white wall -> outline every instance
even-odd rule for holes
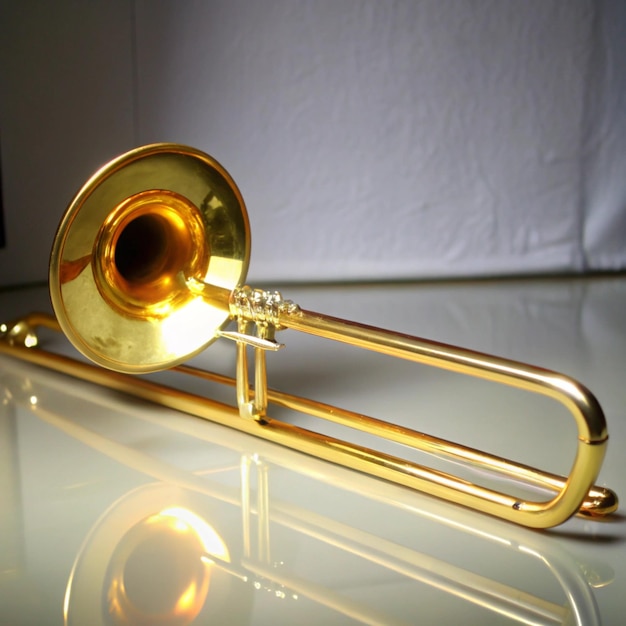
[[[626,57],[623,49],[626,38],[626,2],[618,0],[605,0],[600,6],[602,10],[597,30],[597,38],[593,52],[593,60],[587,88],[587,110],[583,148],[583,164],[581,170],[581,204],[583,208],[584,235],[583,244],[589,268],[616,269],[626,267]]]
[[[18,3],[39,8],[26,18],[42,24],[84,20],[76,12],[103,13],[102,28],[71,36],[75,58],[64,53],[64,64],[78,63],[86,74],[69,73],[64,83],[46,78],[49,66],[58,64],[60,31],[47,32],[49,54],[32,57],[30,66],[15,64],[13,80],[43,92],[42,83],[53,83],[59,115],[45,117],[44,139],[35,168],[24,142],[5,141],[6,113],[2,107],[3,163],[21,162],[13,174],[29,186],[49,189],[44,198],[15,190],[6,203],[12,214],[33,202],[58,220],[70,178],[76,188],[86,176],[86,165],[140,142],[175,141],[194,145],[215,155],[231,172],[245,196],[253,229],[252,281],[398,278],[616,269],[626,267],[626,122],[623,115],[626,86],[622,46],[626,32],[626,10],[619,0],[531,0],[524,2],[437,0],[376,1],[372,0],[186,0],[121,0],[115,3],[59,3],[42,19],[43,2]],[[32,140],[42,135],[25,122],[24,100],[10,97],[24,136]],[[59,94],[68,88],[95,92],[78,108],[75,98]],[[43,255],[32,263],[31,276],[45,275]],[[11,282],[5,271],[7,251],[0,252],[0,282]],[[10,43],[24,56],[31,46],[21,38]],[[114,28],[108,20],[115,9],[122,18]],[[21,232],[13,240],[26,241]]]

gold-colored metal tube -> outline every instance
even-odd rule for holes
[[[563,375],[532,366],[468,350],[298,309],[283,313],[279,319],[281,326],[375,351],[388,355],[476,377],[547,396],[563,404],[573,416],[578,430],[578,444],[576,456],[568,478],[560,492],[549,502],[523,502],[500,493],[480,490],[476,486],[456,478],[452,483],[434,473],[423,480],[418,475],[413,478],[419,482],[419,489],[511,520],[524,518],[523,524],[552,526],[556,519],[566,519],[577,511],[596,479],[604,457],[608,437],[604,416],[597,400],[584,386]],[[481,465],[490,463],[486,455],[479,454],[474,461]],[[414,446],[422,449],[432,446],[432,441]]]
[[[279,319],[282,326],[317,336],[334,340],[384,354],[499,383],[548,396],[563,403],[572,413],[578,426],[580,438],[591,443],[603,443],[607,438],[607,426],[601,407],[591,392],[578,382],[564,375],[530,365],[445,344],[300,309],[295,312],[282,315]]]
[[[352,411],[270,388],[266,391],[269,402],[282,407],[310,415],[341,426],[365,432],[399,444],[408,446],[426,453],[442,457],[449,457],[481,469],[485,469],[537,487],[554,491],[560,491],[565,487],[566,481],[564,477],[541,470],[434,436]],[[610,489],[593,486],[581,504],[579,512],[584,515],[599,516],[614,512],[617,507],[617,496]],[[185,365],[174,368],[180,372],[214,382],[235,386],[237,381],[231,377]]]

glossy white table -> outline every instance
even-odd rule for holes
[[[530,531],[261,441],[223,427],[0,356],[0,624],[255,624],[604,624],[626,623],[626,522],[621,511],[604,523],[575,518],[550,531]],[[584,279],[282,289],[285,296],[310,309],[556,369],[583,381],[599,398],[608,419],[610,448],[598,482],[626,495],[626,278]],[[503,388],[286,331],[280,337],[288,348],[270,357],[270,385],[389,420],[554,471],[567,472],[575,437],[571,419],[548,401]],[[45,289],[0,292],[0,317],[6,320],[34,309],[49,309]],[[196,360],[207,367],[232,374],[234,347],[222,340]],[[279,417],[318,430],[313,418],[281,412]],[[202,389],[194,382],[191,387],[229,401],[232,389]],[[47,346],[69,353],[63,337],[49,337]],[[172,373],[159,376],[175,385],[191,386]],[[365,437],[351,435],[352,440],[371,444]]]

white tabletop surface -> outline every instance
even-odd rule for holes
[[[622,624],[626,623],[626,521],[621,509],[605,523],[576,517],[549,531],[528,530],[274,445],[220,426],[2,356],[0,362],[0,625],[229,624]],[[547,367],[579,379],[596,394],[606,413],[611,444],[598,482],[626,496],[626,278],[490,281],[466,283],[286,288],[282,292],[305,308]],[[270,386],[358,411],[553,471],[566,473],[575,436],[570,420],[546,401],[498,386],[287,331],[279,335],[287,348],[269,357]],[[49,309],[45,288],[0,292],[0,319],[10,319],[34,309]],[[234,347],[223,339],[196,360],[211,369],[233,373]],[[281,419],[319,430],[314,418],[281,412]],[[46,346],[68,352],[64,337],[49,337]],[[206,393],[230,400],[232,389],[207,389]],[[168,373],[160,376],[183,387],[190,384]]]

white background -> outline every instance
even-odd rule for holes
[[[624,119],[626,87],[622,45],[626,35],[626,5],[616,0],[542,0],[523,2],[437,0],[384,2],[369,0],[156,1],[58,2],[0,0],[0,121],[7,248],[0,252],[0,285],[45,280],[53,231],[72,194],[102,162],[137,145],[154,141],[177,141],[204,149],[223,163],[237,181],[247,202],[253,233],[251,280],[282,281],[409,278],[620,269],[626,265],[626,123]]]

